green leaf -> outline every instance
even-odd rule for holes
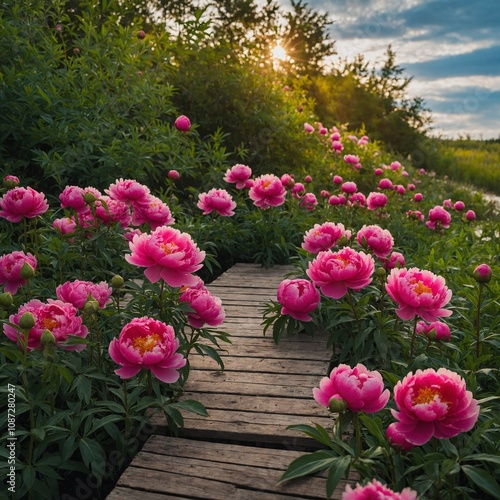
[[[311,437],[317,441],[331,448],[333,447],[331,438],[327,431],[323,427],[318,424],[314,427],[308,425],[302,424],[294,425],[287,426],[287,429],[291,429],[300,431]]]
[[[72,383],[74,378],[72,374],[70,372],[65,366],[57,364],[57,368],[60,374],[68,384],[71,384]]]
[[[380,444],[384,445],[387,441],[384,433],[381,419],[377,417],[372,418],[367,415],[360,415],[360,419],[370,433],[375,437],[376,437]]]
[[[463,465],[461,468],[465,475],[474,483],[485,492],[492,496],[492,497],[496,499],[500,499],[500,486],[494,478],[487,472],[481,469],[467,465]]]
[[[346,471],[348,471],[351,461],[351,456],[344,456],[342,457],[338,457],[336,461],[330,468],[328,474],[326,486],[327,498],[330,499],[334,492],[341,479],[346,475]]]
[[[463,461],[485,461],[494,463],[500,465],[500,456],[494,455],[486,454],[482,454],[469,455],[469,456],[463,458]]]
[[[95,422],[90,431],[89,434],[92,434],[102,427],[105,426],[110,423],[121,421],[123,421],[124,417],[122,415],[110,414]]]
[[[198,401],[192,400],[184,400],[171,405],[172,406],[179,409],[184,409],[186,410],[202,416],[208,417],[209,415],[204,405]]]
[[[79,443],[79,448],[83,461],[87,468],[89,468],[96,477],[100,479],[104,473],[105,455],[104,449],[102,447],[98,442],[92,439],[82,438]]]
[[[326,469],[335,463],[339,457],[330,451],[319,450],[310,454],[302,456],[292,461],[285,472],[278,482],[282,482],[314,473]]]

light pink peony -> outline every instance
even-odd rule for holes
[[[315,224],[313,228],[309,229],[304,236],[304,240],[301,246],[303,249],[312,254],[316,254],[321,251],[328,250],[334,247],[342,236],[345,236],[349,240],[351,236],[351,231],[346,229],[342,223],[326,222],[322,224]]]
[[[53,227],[63,235],[68,234],[74,234],[77,223],[73,217],[64,217],[62,218],[58,218],[53,221]]]
[[[395,431],[403,435],[408,442],[418,446],[425,444],[433,437],[440,439],[447,439],[472,429],[478,419],[479,407],[471,392],[466,390],[465,381],[457,374],[445,368],[435,370],[430,368],[423,371],[418,369],[415,374],[409,373],[403,380],[398,382],[394,389],[394,400],[399,411],[391,410],[392,415],[399,421],[394,424]]]
[[[26,284],[26,280],[21,277],[21,269],[26,262],[35,272],[37,267],[37,260],[35,256],[30,253],[25,253],[22,251],[15,251],[0,257],[0,283],[5,285],[4,290],[13,294],[17,293],[19,286],[22,286]]]
[[[150,370],[155,377],[166,383],[173,383],[178,380],[179,374],[178,370],[187,364],[182,354],[176,352],[179,346],[179,341],[175,336],[173,327],[162,322],[148,317],[135,318],[123,327],[118,338],[113,339],[109,345],[109,354],[114,361],[123,367],[114,371],[123,379],[127,379],[136,375],[141,369]]]
[[[311,280],[319,287],[324,295],[335,299],[339,299],[345,295],[349,288],[358,291],[367,286],[372,280],[372,276],[374,269],[374,261],[371,255],[368,255],[363,252],[358,252],[349,247],[345,247],[338,252],[324,251],[320,252],[314,260],[310,262],[306,273]]]
[[[235,215],[234,209],[236,206],[236,202],[234,202],[232,196],[224,189],[218,189],[214,188],[206,193],[200,193],[198,197],[199,199],[197,207],[203,210],[203,214],[206,215],[214,211],[222,216],[229,217]]]
[[[21,221],[23,217],[30,218],[34,218],[46,212],[49,207],[44,194],[36,191],[32,188],[16,187],[7,191],[0,199],[0,216],[11,222],[17,222]]]
[[[110,301],[110,297],[112,293],[112,288],[105,282],[95,283],[87,281],[73,280],[75,281],[68,281],[60,285],[56,289],[57,296],[61,301],[70,303],[78,309],[83,309],[89,296],[95,300],[96,300],[100,308],[104,308]]]
[[[367,206],[369,210],[377,210],[377,209],[385,207],[387,203],[387,197],[385,194],[376,192],[370,192],[367,198]]]
[[[110,188],[104,191],[113,199],[130,204],[134,202],[138,202],[145,201],[146,197],[151,193],[148,187],[134,180],[128,179],[125,180],[120,178],[108,187]]]
[[[304,131],[308,133],[310,133],[314,132],[315,129],[314,128],[312,125],[306,122],[305,124],[304,122]]]
[[[252,174],[252,170],[249,166],[241,164],[235,164],[234,166],[227,170],[225,175],[224,180],[229,183],[235,183],[237,189],[241,189],[250,187],[249,180]]]
[[[47,329],[54,335],[56,344],[66,341],[69,335],[73,335],[85,338],[88,333],[87,327],[83,325],[81,316],[77,316],[77,309],[71,304],[57,300],[49,299],[46,304],[37,299],[33,299],[19,308],[18,313],[10,316],[9,321],[14,324],[19,325],[20,318],[26,313],[31,313],[35,319],[35,326],[28,331],[28,349],[37,349],[40,345],[40,339],[44,330]],[[14,341],[18,341],[19,332],[12,326],[4,324],[4,332],[7,337]],[[62,349],[80,351],[85,348],[85,344],[76,344],[74,345],[61,345]]]
[[[84,192],[83,188],[77,186],[67,185],[64,189],[59,196],[62,208],[70,208],[78,212],[88,211],[88,207],[83,198]]]
[[[221,299],[211,294],[204,286],[198,288],[194,287],[187,288],[180,296],[180,301],[189,303],[194,312],[188,312],[188,323],[194,328],[202,328],[206,324],[213,326],[218,326],[225,320],[225,312],[223,308]]]
[[[394,240],[389,230],[383,229],[377,225],[365,225],[357,232],[357,240],[359,245],[372,251],[378,257],[383,259],[391,253],[394,244]]]
[[[200,269],[206,253],[199,250],[189,234],[181,232],[177,229],[165,226],[160,226],[149,234],[135,235],[129,245],[131,253],[125,256],[126,261],[137,266],[146,268],[144,273],[149,280],[154,283],[161,278],[169,285],[173,287],[195,285],[199,279],[191,274]]]
[[[345,364],[341,364],[332,370],[329,377],[323,377],[320,382],[319,388],[313,388],[313,396],[317,403],[326,407],[330,407],[330,401],[333,397],[337,400],[345,402],[348,410],[355,412],[359,412],[372,413],[380,411],[387,403],[391,392],[387,389],[384,390],[384,383],[382,377],[379,372],[373,371],[369,371],[363,364],[359,363],[353,368]]]
[[[449,317],[453,312],[443,308],[450,300],[453,292],[447,288],[443,277],[437,276],[431,272],[426,270],[422,271],[416,268],[407,269],[403,268],[399,269],[395,268],[391,272],[387,279],[385,287],[388,294],[398,305],[396,312],[399,317],[404,320],[409,320],[413,318],[417,315],[427,322],[437,321],[438,317]]]
[[[395,492],[375,479],[371,480],[373,481],[363,486],[358,483],[354,489],[347,483],[346,488],[342,495],[342,500],[417,500],[417,492],[410,489],[411,488],[406,488],[400,493]]]
[[[152,230],[162,226],[172,225],[176,222],[168,206],[159,198],[149,194],[146,198],[139,202],[134,202],[132,205],[133,210],[131,224],[137,226],[148,223]]]
[[[416,333],[426,336],[429,340],[448,341],[450,340],[451,334],[449,326],[447,324],[440,321],[430,322],[432,323],[427,324],[423,321],[419,321],[416,326]]]
[[[435,206],[434,208],[430,209],[428,215],[428,219],[425,224],[431,229],[435,230],[440,227],[443,228],[449,228],[451,221],[451,216],[443,207],[439,206]]]
[[[108,196],[104,195],[100,199],[95,201],[95,215],[96,219],[100,220],[104,225],[109,226],[119,223],[122,228],[127,228],[131,221],[131,216],[130,209],[127,203],[113,199]]]
[[[267,209],[271,207],[275,207],[283,204],[286,196],[286,190],[281,181],[280,178],[272,174],[263,174],[255,179],[253,186],[249,189],[249,196],[253,201],[256,206],[262,209]]]
[[[309,322],[313,318],[308,314],[316,309],[319,304],[321,299],[319,290],[315,287],[313,283],[304,279],[285,279],[280,284],[277,291],[277,300],[282,305],[281,314],[286,315],[290,315],[291,317],[300,321]]]

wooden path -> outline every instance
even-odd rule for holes
[[[279,266],[267,270],[253,264],[237,264],[208,286],[211,292],[221,298],[226,312],[226,319],[220,329],[230,333],[232,342],[223,356],[225,369],[222,373],[212,358],[195,356],[191,359],[191,370],[183,398],[201,401],[210,413],[208,418],[184,412],[185,427],[177,437],[169,437],[164,417],[155,417],[153,423],[154,433],[119,479],[115,488],[107,498],[111,500],[158,499],[176,498],[233,500],[238,499],[324,499],[326,495],[325,475],[303,478],[278,485],[278,480],[292,460],[320,446],[317,442],[298,432],[285,429],[288,425],[318,423],[329,429],[332,423],[325,408],[318,406],[312,397],[312,390],[327,371],[329,355],[325,339],[298,335],[283,339],[278,346],[274,344],[271,331],[264,337],[261,324],[263,303],[275,298],[278,285],[291,267]],[[346,484],[343,480],[332,498],[340,498]]]

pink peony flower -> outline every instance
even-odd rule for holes
[[[306,122],[305,124],[304,122],[304,131],[308,133],[310,133],[314,132],[315,129],[314,128],[312,125]]]
[[[459,211],[461,211],[465,209],[465,203],[462,201],[456,201],[453,206],[454,210]]]
[[[16,187],[7,191],[0,199],[0,216],[11,222],[19,222],[23,217],[30,218],[34,218],[46,212],[49,207],[44,194],[36,191],[32,188]]]
[[[200,269],[206,253],[199,250],[189,234],[181,232],[177,229],[165,226],[160,226],[149,234],[135,235],[129,245],[132,254],[126,254],[125,259],[131,264],[146,268],[144,273],[149,280],[155,284],[161,277],[169,286],[176,287],[184,285],[189,286],[196,284],[198,278],[191,274]]]
[[[312,181],[312,177],[310,175],[306,175],[304,178],[304,182],[307,183],[311,183]]]
[[[174,125],[178,131],[187,132],[190,130],[191,124],[191,123],[188,117],[184,115],[181,115],[175,120]]]
[[[69,234],[73,234],[77,225],[74,217],[64,217],[62,218],[58,218],[53,221],[53,227],[63,235]]]
[[[390,231],[383,229],[377,225],[365,225],[357,232],[357,238],[358,244],[365,248],[367,248],[374,252],[375,255],[380,258],[385,258],[391,253],[394,242],[393,236],[391,235]]]
[[[369,137],[365,135],[364,134],[357,142],[357,144],[360,146],[362,146],[368,143],[369,141]]]
[[[328,203],[331,205],[343,205],[347,204],[347,200],[345,196],[343,195],[338,195],[340,196],[335,195],[331,195],[328,201]]]
[[[453,208],[453,203],[452,205],[451,199],[447,199],[443,201],[443,207],[450,208],[450,209]]]
[[[78,309],[83,309],[89,297],[93,298],[98,303],[100,308],[104,308],[110,301],[110,297],[112,293],[112,288],[105,282],[96,283],[85,281],[75,280],[71,282],[68,281],[60,285],[56,288],[56,292],[57,296],[61,301],[70,303]]]
[[[399,451],[408,451],[414,448],[416,446],[406,440],[405,436],[398,431],[395,423],[391,423],[388,427],[386,431],[386,436],[389,443],[393,448]]]
[[[332,141],[332,149],[339,155],[344,148],[342,142],[337,140],[333,140],[335,141]]]
[[[439,206],[435,206],[434,208],[430,209],[428,215],[428,219],[425,224],[431,229],[435,230],[439,227],[445,228],[449,228],[451,221],[451,216],[443,207]]]
[[[37,267],[37,260],[35,256],[30,253],[26,254],[22,251],[15,251],[0,257],[0,283],[5,285],[4,290],[13,294],[17,293],[19,286],[22,286],[26,284],[26,280],[21,277],[21,269],[26,262],[35,272]]]
[[[336,184],[342,184],[343,182],[343,178],[341,176],[337,175],[336,174],[333,178],[333,183]]]
[[[421,202],[423,199],[423,195],[420,193],[416,193],[413,198],[415,202]]]
[[[388,258],[382,260],[384,264],[384,268],[387,270],[391,270],[391,269],[404,267],[405,263],[405,259],[403,255],[399,252],[394,251],[390,254]]]
[[[225,175],[224,180],[229,183],[235,183],[237,189],[241,189],[250,187],[248,182],[252,174],[252,169],[248,166],[241,164],[235,164],[232,168],[227,170]]]
[[[346,488],[342,495],[342,500],[417,500],[417,492],[410,489],[411,488],[406,488],[400,493],[395,492],[375,479],[373,479],[372,482],[362,487],[358,482],[354,489],[347,483]]]
[[[488,265],[484,263],[479,265],[475,268],[473,272],[473,276],[476,281],[480,283],[486,283],[490,281],[492,276],[492,271],[489,265]]]
[[[421,213],[423,212],[410,210],[406,212],[406,216],[411,219],[413,219],[419,221],[423,221],[424,219],[424,215]]]
[[[264,174],[255,179],[253,186],[249,189],[249,196],[253,201],[255,206],[265,209],[278,206],[284,203],[286,195],[286,190],[281,181],[278,177],[272,174]]]
[[[17,176],[11,175],[6,175],[3,180],[3,186],[7,188],[7,189],[11,189],[18,186],[20,182],[19,178]]]
[[[377,168],[375,169],[374,170],[374,175],[378,176],[383,175],[383,170],[381,168]]]
[[[66,186],[62,192],[59,196],[62,208],[69,208],[73,209],[78,212],[85,211],[89,210],[83,198],[84,192],[83,188],[76,186]]]
[[[355,192],[357,193],[352,194],[349,199],[349,205],[362,207],[366,206],[366,198],[364,194],[360,192]]]
[[[292,186],[291,190],[293,197],[297,198],[301,198],[305,193],[306,189],[303,183],[297,182]]]
[[[415,184],[411,183],[409,183],[407,187],[408,187],[408,190],[414,191],[416,188]]]
[[[471,392],[466,390],[465,381],[457,374],[445,368],[440,368],[436,371],[430,368],[423,371],[418,369],[415,374],[410,372],[403,380],[398,382],[394,389],[394,400],[399,411],[391,410],[392,415],[399,421],[394,424],[395,431],[403,435],[409,443],[419,446],[424,444],[434,437],[441,439],[447,439],[472,429],[477,420],[479,413],[479,405],[473,397]]]
[[[286,188],[290,188],[294,185],[295,181],[293,177],[293,175],[287,174],[283,174],[280,179],[282,183],[282,185]]]
[[[175,220],[168,206],[159,198],[149,194],[146,198],[139,202],[135,202],[131,205],[133,209],[131,223],[136,226],[146,223],[148,223],[153,230],[163,226],[171,225],[175,223]]]
[[[304,240],[301,246],[303,249],[312,254],[316,254],[322,251],[328,250],[334,247],[340,238],[344,236],[349,240],[351,236],[351,231],[346,229],[342,223],[326,222],[322,224],[315,224],[313,228],[309,229],[304,236]]]
[[[358,291],[367,286],[372,280],[372,276],[374,269],[374,261],[371,255],[368,255],[363,252],[358,252],[349,247],[345,247],[337,252],[325,251],[319,252],[317,256],[313,261],[309,263],[306,273],[311,280],[320,288],[324,295],[335,299],[339,299],[345,295],[349,288]]]
[[[227,217],[233,216],[235,214],[234,209],[236,206],[236,202],[234,202],[232,196],[224,189],[218,189],[214,188],[206,193],[201,193],[198,195],[199,200],[196,206],[202,210],[205,216],[215,210],[219,215]]]
[[[476,215],[474,211],[472,210],[468,210],[465,215],[466,220],[471,221],[476,220]]]
[[[321,198],[328,198],[330,197],[330,193],[326,190],[321,190],[320,195]]]
[[[114,371],[123,379],[127,379],[136,375],[141,369],[150,370],[155,377],[166,383],[175,383],[179,377],[178,370],[187,364],[182,354],[176,352],[179,346],[179,341],[175,336],[173,327],[162,322],[148,317],[135,318],[124,326],[118,337],[112,340],[109,345],[109,354],[114,361],[123,367]]]
[[[341,187],[342,191],[347,194],[352,194],[356,192],[357,191],[357,187],[356,183],[349,181],[345,182],[344,182]]]
[[[110,188],[104,190],[112,199],[129,204],[136,202],[144,201],[150,193],[150,191],[148,187],[139,183],[135,180],[129,180],[131,179],[124,180],[120,178],[108,187]]]
[[[369,210],[377,210],[377,209],[385,207],[387,203],[387,197],[385,194],[376,192],[370,192],[367,198],[367,206]]]
[[[344,155],[344,160],[346,163],[355,164],[359,163],[359,161],[360,161],[358,156],[350,154],[346,155]]]
[[[189,287],[180,295],[180,301],[189,303],[194,312],[188,312],[188,323],[194,328],[202,328],[205,323],[211,326],[218,326],[225,320],[225,312],[222,306],[221,299],[211,294],[203,285],[199,287]]]
[[[319,388],[313,388],[313,396],[317,403],[328,408],[330,407],[330,400],[333,398],[337,400],[345,402],[347,409],[353,412],[359,412],[372,413],[380,411],[387,403],[391,392],[387,389],[384,390],[384,385],[382,377],[379,372],[373,371],[369,371],[363,364],[359,363],[353,368],[345,364],[341,364],[332,370],[329,377],[323,377],[320,382]]]
[[[300,206],[304,208],[309,211],[313,211],[318,203],[316,196],[312,193],[306,193],[303,197],[301,203],[300,201]]]
[[[391,171],[392,170],[394,171],[400,169],[402,166],[400,162],[396,161],[395,161],[390,164]]]
[[[330,139],[332,141],[340,141],[341,137],[340,132],[339,134],[338,130],[333,130],[335,131],[331,134]]]
[[[403,185],[397,184],[399,185],[394,185],[393,188],[398,194],[403,195],[405,194],[406,190],[406,189]]]
[[[31,313],[35,319],[35,325],[28,331],[28,350],[37,349],[40,345],[40,339],[44,330],[47,329],[53,334],[57,345],[67,340],[69,335],[74,335],[83,338],[87,336],[88,332],[87,327],[83,325],[81,316],[77,316],[77,310],[72,304],[56,300],[49,299],[46,304],[37,299],[33,299],[19,308],[18,313],[10,316],[9,321],[14,324],[19,325],[20,318],[26,313]],[[19,332],[12,326],[5,324],[4,329],[5,335],[12,340],[18,342]],[[73,345],[62,345],[62,349],[80,351],[85,348],[85,344],[77,344]]]
[[[101,221],[105,225],[112,225],[118,223],[124,228],[128,227],[131,221],[131,216],[130,209],[127,203],[113,199],[107,196],[101,196],[101,198],[95,202],[95,217]]]
[[[412,268],[408,270],[404,268],[399,269],[395,268],[391,272],[387,279],[386,290],[390,297],[397,303],[399,307],[396,312],[399,317],[404,320],[409,320],[413,318],[417,315],[427,322],[437,321],[438,317],[449,317],[453,312],[443,308],[450,300],[453,292],[447,288],[445,284],[445,279],[426,270],[422,271],[416,268]]]
[[[391,180],[387,178],[384,178],[380,180],[378,185],[378,189],[392,189],[394,188],[393,184]]]
[[[430,340],[446,341],[446,342],[450,340],[451,334],[449,326],[445,323],[438,321],[432,322],[427,324],[423,321],[419,321],[416,326],[416,333],[426,336]]]
[[[321,299],[319,290],[310,281],[303,279],[285,279],[280,284],[277,291],[277,300],[282,305],[281,314],[286,315],[290,315],[291,317],[300,321],[309,322],[313,318],[308,314],[316,309],[319,304]]]

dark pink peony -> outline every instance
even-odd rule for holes
[[[16,187],[7,191],[0,199],[0,216],[11,222],[17,222],[21,221],[23,217],[30,218],[34,218],[46,212],[49,207],[44,194],[36,191],[32,188]]]
[[[340,238],[344,236],[349,240],[351,236],[351,231],[346,229],[342,223],[326,222],[322,224],[315,224],[314,227],[307,231],[304,236],[304,240],[301,246],[305,250],[312,254],[316,254],[321,251],[328,250],[334,247]]]
[[[37,267],[37,260],[35,256],[30,253],[25,254],[23,251],[15,251],[0,257],[0,283],[5,285],[4,290],[13,294],[17,293],[18,287],[26,284],[26,280],[21,275],[21,270],[26,262],[35,272]]]
[[[319,304],[321,299],[319,291],[312,282],[304,279],[285,279],[280,284],[277,291],[277,299],[281,306],[281,314],[285,315],[289,315],[293,318],[301,321],[308,322],[312,320],[310,313],[316,309]]]
[[[189,303],[194,312],[188,312],[188,323],[194,328],[201,328],[206,324],[213,326],[218,326],[225,320],[225,312],[222,305],[221,299],[211,294],[209,290],[203,287],[189,287],[180,295],[180,301]]]
[[[256,206],[262,209],[267,209],[271,207],[275,207],[283,204],[286,196],[286,190],[282,183],[280,178],[272,174],[264,174],[255,179],[254,183],[249,191],[249,196],[253,201]]]
[[[241,189],[250,187],[251,182],[250,184],[249,180],[252,174],[252,170],[249,166],[241,164],[237,164],[232,167],[226,171],[224,178],[225,181],[229,183],[235,183],[237,189]]]
[[[471,430],[477,421],[479,413],[479,405],[473,397],[471,392],[466,390],[465,381],[457,374],[445,368],[435,370],[430,368],[423,371],[418,369],[415,374],[409,373],[403,380],[398,382],[394,389],[394,398],[398,411],[391,409],[392,415],[398,420],[393,426],[395,431],[403,435],[408,442],[417,446],[425,444],[433,437],[440,439],[448,439],[461,433]]]
[[[346,488],[342,495],[341,500],[417,500],[417,492],[410,489],[411,488],[406,488],[400,493],[395,492],[375,479],[372,480],[372,481],[364,486],[362,486],[358,483],[355,488],[348,484],[347,483]]]
[[[121,178],[110,185],[109,188],[104,190],[112,199],[129,204],[136,202],[146,201],[146,197],[151,193],[148,187],[134,180],[128,179],[125,180]]]
[[[57,297],[62,301],[70,303],[79,309],[83,309],[89,297],[93,298],[98,303],[100,308],[104,308],[110,301],[110,297],[112,293],[112,288],[105,282],[95,283],[87,281],[73,280],[75,281],[68,281],[60,285],[56,289]]]
[[[371,255],[368,255],[363,252],[357,252],[349,247],[345,247],[338,252],[324,251],[320,252],[314,260],[309,263],[309,267],[306,272],[308,276],[321,290],[324,295],[331,298],[338,299],[342,297],[347,293],[348,289],[352,289],[358,291],[367,286],[372,280],[372,276],[374,269],[374,261]]]
[[[123,379],[127,379],[136,375],[141,369],[150,370],[153,375],[163,382],[168,383],[175,383],[179,377],[178,370],[187,364],[182,354],[176,352],[179,346],[179,341],[175,336],[173,327],[162,322],[148,317],[134,318],[134,319],[123,327],[118,338],[113,339],[109,345],[109,354],[113,360],[122,367],[114,371]]]
[[[391,252],[394,244],[394,240],[389,230],[383,229],[377,225],[365,225],[357,232],[357,240],[359,245],[372,251],[378,258],[386,258]]]
[[[236,206],[236,202],[234,202],[232,196],[224,189],[218,189],[214,188],[206,193],[200,193],[198,197],[199,199],[197,207],[203,210],[203,214],[206,215],[214,211],[220,215],[226,217],[230,217],[235,214],[234,209]]]

